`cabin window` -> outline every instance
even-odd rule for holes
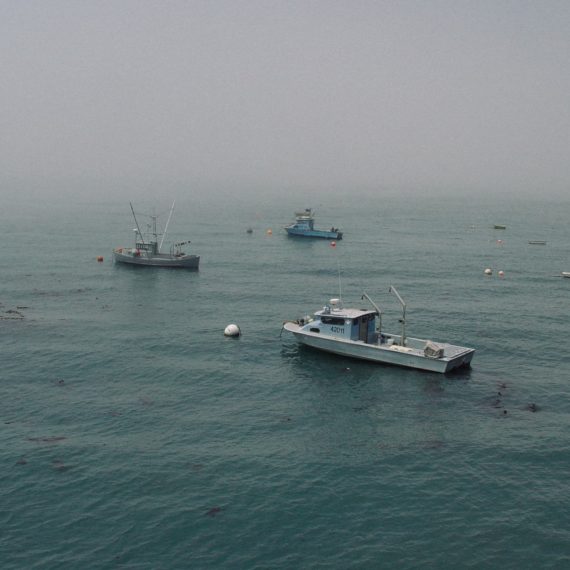
[[[343,318],[327,316],[322,316],[320,321],[324,324],[328,324],[332,325],[343,326],[345,323],[345,319]]]
[[[320,329],[315,327],[311,327],[309,332],[320,333]]]

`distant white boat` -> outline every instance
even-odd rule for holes
[[[566,278],[570,278],[570,272],[562,272],[561,275],[562,277]]]
[[[200,257],[192,254],[187,254],[182,251],[182,247],[190,245],[190,240],[172,244],[169,253],[162,253],[161,249],[174,208],[173,204],[159,245],[158,239],[157,222],[158,216],[150,214],[151,222],[150,228],[146,238],[141,231],[133,207],[130,202],[131,210],[136,224],[135,233],[135,245],[131,248],[118,247],[113,250],[114,262],[141,266],[198,269]]]
[[[470,366],[475,349],[406,336],[405,327],[405,317],[406,305],[394,287],[389,290],[396,295],[403,307],[402,328],[401,334],[386,333],[381,328],[381,311],[365,292],[362,297],[367,299],[372,305],[374,309],[344,308],[340,299],[331,299],[323,309],[315,312],[313,316],[285,322],[283,328],[294,335],[301,343],[324,351],[359,359],[441,373],[445,373],[457,368]]]

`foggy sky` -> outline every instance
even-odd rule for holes
[[[421,193],[441,191],[456,193],[543,193],[570,196],[570,1],[363,1],[292,1],[0,0],[1,115],[0,192],[32,190],[36,192],[87,191],[130,196],[135,189],[173,194],[186,187],[189,192],[282,192],[288,189],[379,192],[388,187]]]

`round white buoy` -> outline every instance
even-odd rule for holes
[[[224,335],[227,336],[232,337],[236,337],[240,336],[241,332],[240,327],[235,324],[230,324],[225,328],[224,333]]]
[[[487,268],[484,270],[484,274],[487,275],[492,275],[492,270],[490,268]]]
[[[498,272],[498,276],[502,278],[503,278],[505,274],[504,271],[503,272],[502,270]]]

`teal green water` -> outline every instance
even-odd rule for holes
[[[0,320],[1,396],[0,564],[3,569],[98,568],[153,569],[212,568],[567,568],[570,563],[569,319],[570,280],[553,277],[570,269],[569,203],[510,202],[350,198],[303,203],[287,199],[256,201],[235,198],[178,202],[171,230],[172,239],[189,239],[202,258],[199,272],[113,266],[111,248],[130,245],[132,224],[128,202],[71,201],[46,205],[22,203],[1,212],[2,241],[0,315],[18,309],[23,320]],[[398,327],[399,305],[387,288],[394,284],[408,303],[408,334],[477,348],[471,371],[445,376],[357,362],[301,348],[280,329],[283,321],[314,311],[339,293],[339,266],[344,304],[359,304],[363,288],[384,308],[386,329]],[[333,249],[328,242],[287,238],[282,229],[297,208],[316,207],[317,225],[341,227],[346,238]],[[223,329],[233,321],[244,331],[240,339],[224,338]],[[547,246],[529,246],[528,240],[547,240]],[[505,232],[492,229],[494,222],[507,224]]]

